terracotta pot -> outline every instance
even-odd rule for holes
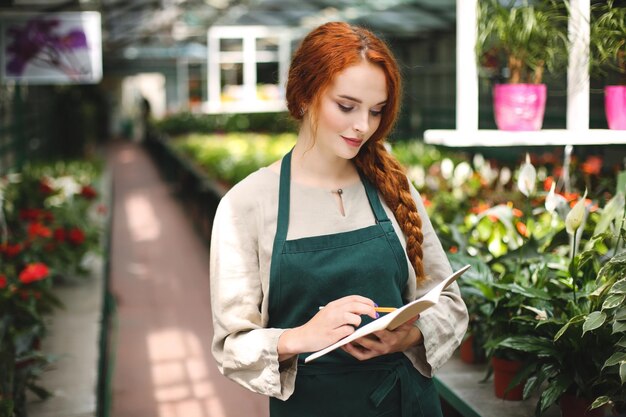
[[[462,361],[466,363],[471,364],[475,363],[476,357],[475,359],[473,344],[475,336],[471,335],[465,339],[461,344],[459,349],[460,353],[460,357]]]
[[[492,362],[494,381],[494,389],[496,397],[507,400],[516,401],[522,400],[523,396],[523,387],[525,382],[519,384],[507,392],[506,389],[515,376],[515,375],[522,367],[523,363],[518,361],[512,361],[494,357],[493,356],[491,362]]]
[[[480,353],[480,349],[476,349],[476,340],[474,335],[470,335],[462,342],[459,348],[460,358],[464,363],[471,364],[484,363],[485,359],[484,354],[482,356]]]
[[[494,114],[497,127],[501,130],[512,131],[533,131],[540,130],[542,126],[544,116],[547,92],[546,84],[495,84],[493,91]]]
[[[605,86],[605,112],[609,129],[616,130],[626,130],[626,86],[614,85],[614,86]]]
[[[592,404],[592,400],[577,397],[571,394],[566,393],[561,396],[559,403],[562,417],[603,417],[604,413],[603,408],[589,410],[590,405]]]

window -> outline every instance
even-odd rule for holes
[[[280,27],[242,26],[211,27],[208,33],[208,100],[204,110],[211,113],[279,111],[285,109],[284,92],[290,55],[291,36],[288,29]]]

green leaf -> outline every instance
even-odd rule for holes
[[[613,366],[619,364],[617,363],[622,363],[626,362],[626,352],[616,352],[607,359],[604,364],[602,368],[603,369],[607,367]]]
[[[626,383],[626,362],[622,362],[620,363],[619,372],[620,378],[622,385],[625,383]]]
[[[499,343],[498,347],[504,347],[523,352],[543,354],[554,356],[560,356],[559,352],[555,348],[552,341],[543,338],[528,336],[512,336],[514,337],[509,337],[503,340]]]
[[[622,347],[626,348],[626,335],[624,336],[622,336],[620,340],[616,343],[616,346]]]
[[[28,384],[27,385],[27,386],[39,399],[44,400],[52,396],[52,393],[44,388],[39,386],[32,383]]]
[[[557,341],[566,331],[569,327],[570,325],[575,324],[581,322],[585,320],[585,315],[579,315],[572,318],[564,325],[559,330],[554,337],[554,341]]]
[[[620,321],[616,321],[613,323],[612,334],[623,332],[626,332],[626,322]]]
[[[537,288],[529,287],[524,287],[518,284],[511,284],[509,288],[512,292],[523,295],[527,297],[532,299],[537,298],[545,300],[552,300],[552,297],[545,291],[541,290]]]
[[[623,321],[621,320],[626,320],[626,306],[622,307],[615,311],[614,320]]]
[[[547,387],[545,391],[541,394],[539,404],[541,414],[542,413],[557,401],[560,397],[569,387],[572,383],[571,379],[565,375],[561,374]]]
[[[602,306],[602,310],[614,308],[619,306],[623,303],[626,298],[626,294],[612,294],[607,297]]]
[[[595,409],[603,406],[610,403],[610,397],[606,396],[601,396],[597,398],[596,398],[592,404],[590,408],[591,409]]]
[[[582,337],[587,332],[599,328],[605,322],[606,318],[606,314],[598,311],[594,311],[588,316],[583,325],[583,330]]]
[[[609,292],[611,294],[626,294],[626,278],[623,278],[616,282],[615,283]]]

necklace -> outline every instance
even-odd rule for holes
[[[335,190],[331,190],[331,193],[338,194],[340,197],[343,193],[343,190],[340,188],[339,188]]]

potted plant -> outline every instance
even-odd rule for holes
[[[542,83],[544,70],[554,71],[566,65],[568,45],[567,34],[567,10],[563,3],[550,0],[533,1],[497,0],[481,0],[478,4],[478,32],[476,50],[480,66],[489,71],[496,80],[505,79],[507,84],[496,83],[493,89],[494,113],[497,127],[502,130],[539,130],[542,126],[546,100],[546,85]]]
[[[515,381],[525,380],[524,397],[541,390],[536,412],[538,416],[558,401],[563,417],[599,417],[604,415],[603,406],[611,404],[616,412],[623,412],[626,406],[626,322],[626,278],[626,255],[621,248],[624,235],[624,197],[619,192],[596,217],[597,223],[592,237],[586,241],[582,253],[576,254],[586,222],[584,197],[569,213],[564,224],[572,238],[570,242],[571,250],[565,251],[553,248],[546,252],[538,265],[541,272],[541,285],[549,295],[549,303],[534,304],[535,322],[531,331],[523,335],[511,335],[499,342],[498,347],[514,350],[527,356],[525,369],[517,375]],[[529,320],[528,315],[520,315],[515,320]]]
[[[626,130],[626,5],[614,6],[614,0],[609,0],[592,8],[592,12],[590,32],[590,70],[592,74],[616,78],[616,85],[606,85],[604,89],[605,97],[605,111],[609,129]]]

